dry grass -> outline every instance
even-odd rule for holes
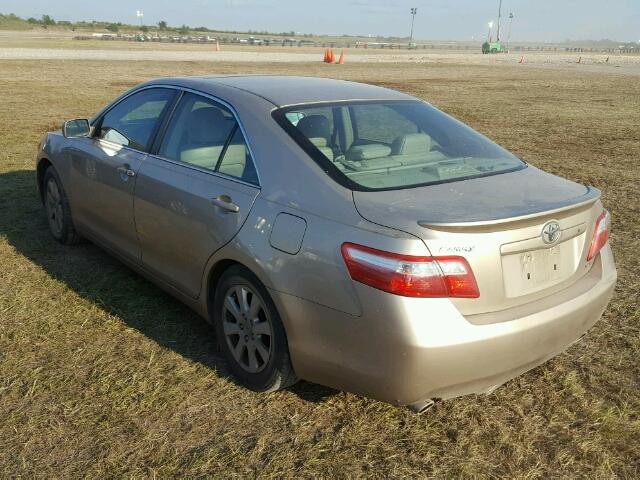
[[[640,473],[640,330],[638,265],[640,200],[638,193],[640,84],[635,77],[510,67],[392,65],[254,64],[3,61],[0,65],[0,336],[0,476],[50,477],[147,476],[398,476],[637,477]],[[603,318],[584,339],[565,354],[488,395],[443,402],[425,416],[308,383],[271,395],[257,395],[232,384],[214,347],[211,329],[190,311],[90,244],[66,249],[51,240],[34,189],[33,159],[40,135],[66,118],[89,115],[127,86],[157,75],[214,73],[265,72],[336,76],[391,86],[430,100],[524,157],[527,161],[553,172],[601,188],[614,220],[613,246],[621,275],[614,298]]]

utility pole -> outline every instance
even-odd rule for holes
[[[414,27],[415,16],[417,13],[417,8],[415,7],[410,9],[410,12],[412,16],[411,29],[410,36],[410,40],[409,44],[410,48],[413,43],[413,39]]]
[[[142,27],[143,23],[143,11],[141,10],[137,10],[136,14],[139,19],[140,27]]]
[[[501,17],[501,10],[502,0],[499,0],[498,23],[497,21],[497,32],[496,41],[498,42],[500,41],[500,37]]]
[[[488,24],[489,29],[488,31],[487,42],[491,43],[492,41],[491,34],[491,30],[493,27],[494,23],[493,21],[489,21]]]

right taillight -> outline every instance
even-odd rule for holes
[[[605,245],[609,238],[611,226],[611,221],[609,211],[604,210],[599,216],[596,222],[593,237],[588,252],[586,260],[590,262]]]
[[[410,297],[444,297],[475,298],[479,297],[479,290],[473,273],[465,258],[458,256],[414,256],[398,254],[375,249],[351,243],[343,243],[342,248],[342,254],[352,279],[359,282],[389,293]]]

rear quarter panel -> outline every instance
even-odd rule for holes
[[[290,208],[267,200],[259,196],[252,209],[249,217],[237,236],[210,259],[207,272],[211,271],[219,261],[230,259],[241,263],[253,271],[268,288],[305,299],[357,317],[362,314],[362,308],[341,254],[341,245],[346,241],[368,245],[381,249],[414,252],[418,255],[428,254],[421,240],[405,233],[372,224],[354,214],[355,223],[351,225],[333,220],[308,212]],[[271,246],[270,238],[274,222],[279,213],[286,213],[305,219],[307,226],[299,252],[295,254],[287,253]],[[206,299],[209,294],[206,290],[201,296]],[[350,208],[346,203],[344,210]]]

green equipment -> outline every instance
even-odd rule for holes
[[[505,47],[504,46],[500,41],[495,41],[497,42],[484,42],[482,45],[482,53],[484,54],[505,53],[506,51]]]
[[[493,21],[489,22],[489,27],[488,40],[482,44],[482,54],[506,53],[507,50],[500,40],[501,16],[501,12],[502,0],[500,0],[499,3],[498,15],[497,28],[496,40],[494,43],[491,38],[491,30],[494,24]]]

